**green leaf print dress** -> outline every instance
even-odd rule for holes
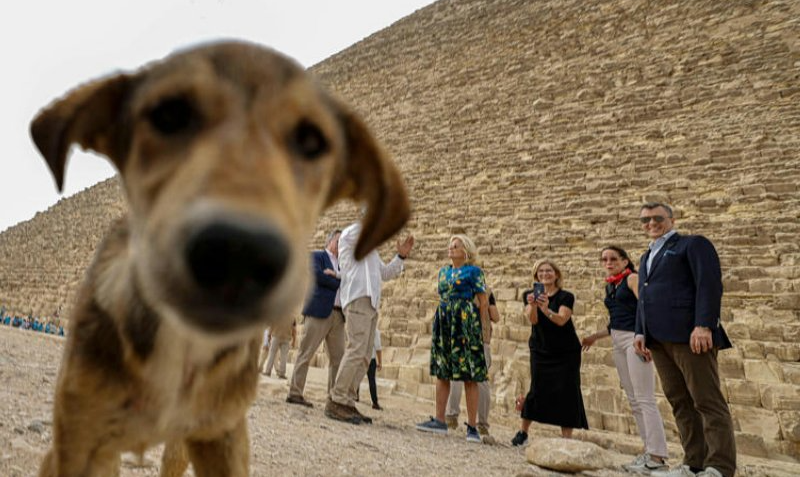
[[[432,375],[445,380],[481,382],[487,380],[487,368],[484,354],[479,309],[474,303],[475,294],[486,292],[484,273],[478,266],[467,265],[457,268],[449,265],[440,269],[438,276],[438,289],[440,296],[440,301],[433,320],[431,358],[430,371]]]

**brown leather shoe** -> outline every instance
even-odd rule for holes
[[[329,399],[326,405],[324,412],[327,417],[332,419],[350,423],[356,425],[362,424],[362,418],[357,412],[353,412],[352,408],[335,402]]]
[[[361,421],[366,424],[372,424],[373,421],[372,418],[362,414],[355,406],[348,407],[349,411],[350,410],[360,417]]]
[[[286,399],[286,403],[297,404],[302,405],[311,408],[313,408],[313,404],[305,399],[303,396],[297,396],[289,395]]]

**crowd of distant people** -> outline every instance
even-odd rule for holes
[[[599,250],[599,264],[604,271],[605,304],[609,314],[609,326],[579,339],[573,320],[576,296],[564,288],[565,275],[555,261],[544,258],[534,263],[532,287],[522,293],[521,312],[530,326],[530,390],[516,399],[521,425],[510,443],[514,446],[527,445],[532,421],[560,427],[562,437],[571,439],[574,429],[589,429],[581,388],[581,356],[602,338],[611,337],[614,361],[642,440],[643,450],[625,469],[633,473],[669,477],[732,477],[736,469],[736,452],[731,414],[720,388],[716,352],[731,346],[720,322],[722,287],[720,261],[712,243],[701,235],[678,235],[671,206],[661,203],[647,203],[640,208],[639,223],[650,242],[641,258],[639,272],[625,250],[613,244]],[[375,250],[361,260],[355,260],[353,250],[363,225],[358,221],[343,230],[329,233],[324,250],[313,252],[314,288],[302,312],[304,325],[286,402],[313,407],[303,394],[310,360],[324,341],[328,360],[328,398],[323,412],[329,418],[353,424],[371,424],[373,419],[356,408],[359,387],[366,374],[369,378],[373,409],[380,410],[374,379],[382,364],[377,324],[382,282],[399,276],[415,242],[412,235],[396,244],[396,255],[386,264]],[[492,324],[501,321],[495,298],[478,258],[478,247],[467,234],[456,234],[446,243],[449,263],[439,270],[437,281],[440,300],[432,322],[430,373],[435,379],[435,415],[415,426],[419,431],[443,434],[457,428],[462,391],[466,399],[466,441],[486,442],[489,437],[490,380]],[[663,421],[655,400],[656,372],[673,410],[685,455],[682,464],[670,469]],[[271,340],[265,337],[261,371],[269,375],[279,345],[282,359],[277,371],[284,378],[286,347],[295,341],[294,322],[276,325]]]
[[[53,318],[47,319],[36,317],[31,313],[26,317],[22,317],[15,313],[11,314],[7,314],[5,308],[0,308],[0,324],[16,328],[60,336],[65,336],[65,331],[58,318]]]

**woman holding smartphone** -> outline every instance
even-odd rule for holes
[[[636,421],[639,433],[645,446],[644,451],[631,464],[624,466],[629,471],[643,473],[668,469],[665,460],[668,455],[663,422],[656,404],[655,393],[655,369],[650,357],[642,357],[636,354],[633,344],[634,340],[634,329],[638,298],[638,275],[626,251],[620,247],[609,245],[601,250],[601,263],[606,273],[606,295],[604,301],[610,316],[610,323],[608,327],[583,339],[582,344],[584,351],[588,351],[597,340],[610,335],[613,343],[613,359]]]
[[[521,446],[527,442],[529,428],[532,421],[560,426],[562,437],[570,439],[574,428],[589,429],[580,387],[581,345],[571,319],[575,300],[574,294],[562,289],[562,272],[551,260],[540,260],[534,266],[534,289],[523,292],[524,314],[533,327],[529,341],[531,370],[531,385],[522,407],[520,429],[512,440],[512,445]]]

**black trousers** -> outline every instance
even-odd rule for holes
[[[376,374],[377,364],[376,359],[372,358],[370,362],[367,372],[370,394],[373,405],[378,405],[378,400],[376,378]]]

